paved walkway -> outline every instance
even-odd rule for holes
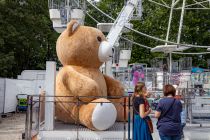
[[[11,114],[7,114],[9,115],[5,118],[2,118],[2,122],[0,124],[0,140],[22,140],[22,134],[25,130],[24,131],[25,127],[25,114],[20,114],[22,113],[13,114],[13,113]]]
[[[186,126],[184,129],[184,133],[185,137],[184,140],[210,140],[210,127],[204,127]],[[153,135],[154,140],[159,140],[159,136],[157,130]]]
[[[207,123],[210,124],[210,120],[209,122],[206,122],[206,126],[209,126],[207,127],[200,127],[200,125],[198,124],[191,124],[193,125],[187,124],[187,125],[184,129],[184,136],[185,136],[184,140],[210,140],[210,125],[207,125]],[[156,120],[154,119],[153,118],[153,122],[155,129],[155,133],[153,135],[154,140],[159,140],[159,135],[155,125],[156,124]]]
[[[25,127],[25,114],[10,114],[8,117],[4,118],[2,118],[2,122],[0,124],[0,140],[21,140],[21,135],[24,131]],[[191,126],[187,126],[184,128],[185,140],[210,140],[210,127],[199,127],[198,125],[195,125]],[[157,130],[155,129],[155,133],[153,135],[154,140],[159,140],[159,136]],[[105,131],[104,135],[106,132],[108,136],[110,133],[106,131]],[[118,131],[118,132],[121,131],[122,135],[123,130],[119,130]],[[153,123],[156,124],[155,119]],[[68,127],[69,129],[69,124]],[[153,127],[156,128],[155,126]],[[85,130],[84,132],[86,133]],[[117,130],[115,131],[117,132]]]

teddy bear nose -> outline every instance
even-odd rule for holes
[[[98,53],[99,59],[101,62],[105,62],[111,60],[112,59],[112,55],[114,50],[114,48],[110,46],[112,45],[108,44],[110,43],[106,41],[102,41],[99,47],[99,52]]]

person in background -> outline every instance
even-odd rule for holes
[[[202,96],[204,95],[203,85],[201,77],[201,73],[205,72],[203,71],[205,70],[194,65],[191,70],[192,75],[194,73],[196,78],[193,80],[195,80],[194,83],[195,92],[196,92],[198,88],[199,91],[199,95]]]
[[[144,83],[142,82],[138,82],[135,87],[134,95],[133,100],[134,119],[133,134],[133,140],[153,140],[151,133],[151,130],[149,125],[148,124],[147,120],[149,120],[149,116],[147,116],[151,113],[151,109],[148,102],[146,98],[148,95],[146,87]]]
[[[186,109],[184,107],[184,102],[183,97],[179,92],[178,86],[177,85],[173,85],[176,90],[176,94],[175,97],[178,101],[179,99],[182,104],[182,108],[183,106],[182,111],[180,115],[181,117],[181,138],[184,139],[184,134],[183,130],[186,125]]]
[[[184,131],[183,130],[186,125],[186,110],[187,109],[183,108],[181,114],[181,138],[184,139]],[[182,103],[182,100],[181,101]]]
[[[174,97],[176,93],[176,90],[172,85],[168,84],[169,85],[165,85],[163,89],[164,98],[160,100],[156,110],[155,113],[155,117],[158,118],[157,127],[160,137],[161,140],[181,140],[181,135],[180,135],[182,130],[181,127],[181,117],[180,115],[182,111],[182,105],[180,101],[180,100],[175,99]]]
[[[181,138],[184,139],[184,131],[183,130],[186,125],[186,110],[183,106],[182,111],[180,115],[181,119]],[[181,105],[184,106],[184,101],[182,96],[180,95],[176,95],[175,98],[179,100],[181,100],[179,101],[183,104]]]

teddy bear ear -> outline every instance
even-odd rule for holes
[[[71,36],[74,32],[80,25],[76,20],[72,20],[67,26],[68,35]]]

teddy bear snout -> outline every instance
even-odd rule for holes
[[[98,55],[99,59],[101,62],[105,62],[111,60],[114,52],[114,48],[112,47],[111,46],[108,41],[102,41],[99,47],[99,50]]]

